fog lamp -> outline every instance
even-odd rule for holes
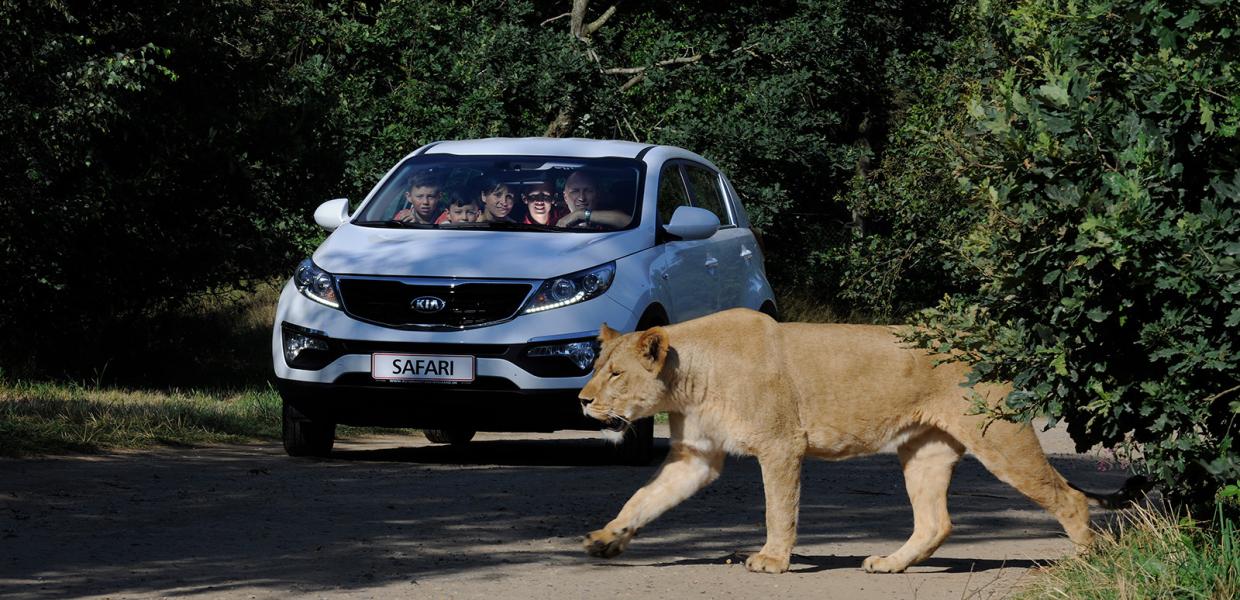
[[[296,366],[298,357],[307,351],[318,351],[327,352],[329,347],[326,341],[321,339],[298,332],[292,331],[285,329],[283,333],[284,350],[285,362],[291,366]]]
[[[590,370],[596,358],[596,341],[581,341],[554,345],[537,346],[530,349],[527,354],[531,357],[552,357],[561,356],[567,358],[582,371]]]

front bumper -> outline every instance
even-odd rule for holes
[[[520,390],[497,378],[480,378],[470,384],[453,385],[437,384],[402,384],[367,381],[359,377],[332,384],[311,383],[277,379],[276,384],[283,398],[294,405],[300,413],[311,419],[348,425],[448,429],[458,428],[479,431],[518,431],[547,432],[565,429],[596,430],[601,428],[601,422],[584,416],[578,398],[579,389],[543,390]]]

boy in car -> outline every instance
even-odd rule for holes
[[[447,223],[468,223],[477,221],[481,213],[481,203],[479,197],[471,194],[467,195],[453,193],[448,196],[447,208],[441,221]]]
[[[556,186],[553,178],[549,174],[544,180],[529,185],[524,192],[522,199],[526,206],[526,215],[523,223],[541,225],[554,226],[562,214],[557,205],[557,199]]]
[[[438,180],[426,172],[421,172],[414,175],[411,179],[408,191],[403,194],[407,207],[394,214],[393,220],[423,224],[434,224],[441,215],[442,211],[439,206],[442,195],[442,188]]]

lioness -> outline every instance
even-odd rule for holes
[[[868,572],[899,572],[929,557],[952,532],[946,496],[953,469],[966,449],[974,453],[988,470],[1056,516],[1072,541],[1086,547],[1091,541],[1087,500],[1110,504],[1124,491],[1101,497],[1076,490],[1048,463],[1032,428],[999,420],[984,428],[985,417],[968,414],[967,390],[961,387],[969,367],[956,362],[935,366],[928,352],[903,347],[892,328],[877,326],[780,323],[757,311],[737,309],[670,326],[622,335],[603,324],[600,333],[602,348],[592,378],[579,394],[585,414],[621,431],[631,421],[667,410],[670,416],[671,448],[667,459],[650,483],[639,489],[610,523],[585,537],[585,548],[590,555],[610,558],[622,552],[640,528],[719,477],[726,453],[757,456],[765,488],[767,540],[761,551],[745,560],[749,571],[777,573],[787,571],[796,536],[802,459],[807,455],[833,460],[876,453],[889,444],[897,448],[914,514],[914,531],[906,543],[891,555],[867,557],[861,566]],[[973,388],[991,402],[1000,401],[1011,388],[983,383]]]

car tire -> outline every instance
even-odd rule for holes
[[[634,422],[625,432],[623,440],[618,444],[614,446],[613,457],[615,463],[634,466],[642,466],[650,464],[654,456],[654,417],[648,417]]]
[[[283,400],[283,444],[287,454],[296,457],[310,456],[315,457],[324,457],[329,455],[333,446],[336,424],[321,420],[311,420],[291,402]]]
[[[428,441],[439,444],[464,445],[471,441],[475,435],[477,431],[464,429],[424,429],[423,432]]]

